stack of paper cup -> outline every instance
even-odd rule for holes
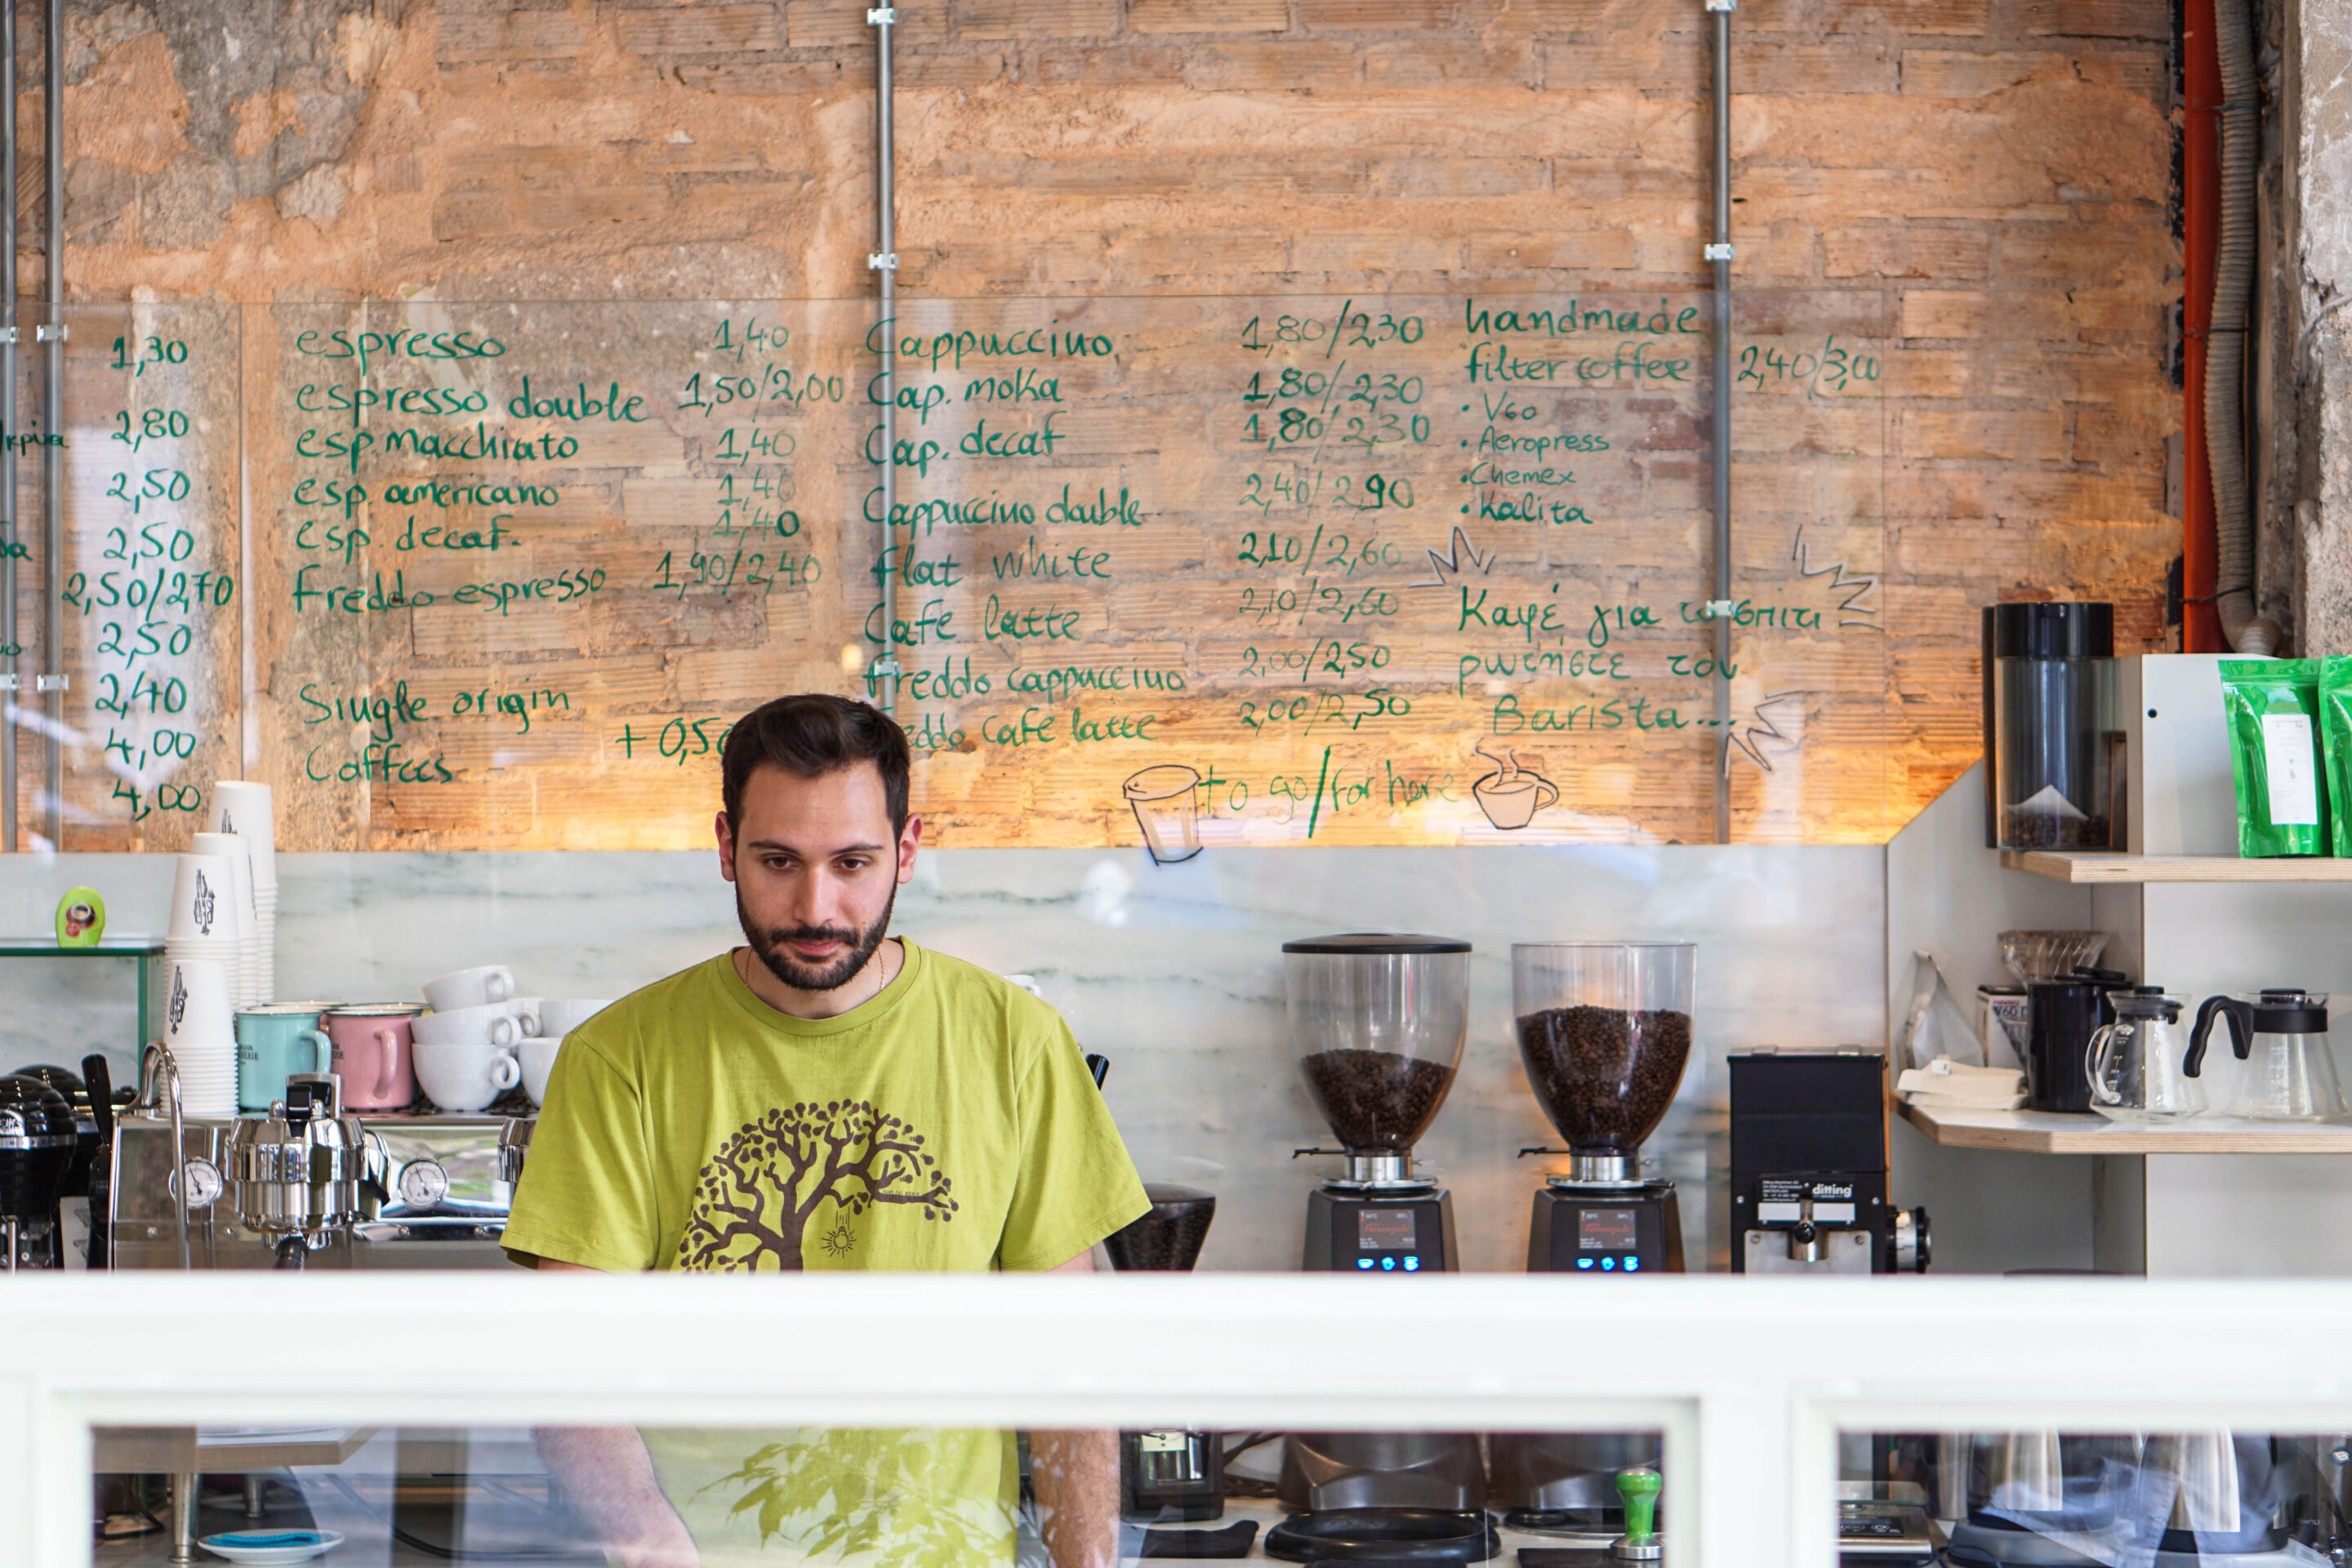
[[[254,873],[249,841],[240,834],[201,831],[194,836],[193,847],[195,854],[217,856],[228,862],[231,877],[231,900],[236,930],[237,957],[229,977],[233,1008],[251,1007],[268,1000],[262,960],[262,940],[255,900]]]
[[[234,1009],[246,950],[240,940],[248,922],[238,919],[236,874],[230,855],[216,853],[185,853],[177,858],[173,895],[165,934],[165,968],[167,985],[172,970],[181,963],[202,962],[219,965],[226,989],[223,999]]]
[[[198,1117],[234,1117],[237,1111],[236,1083],[237,1054],[226,964],[213,959],[178,959],[169,962],[164,995],[164,1044],[170,1049],[178,1073],[183,1114]]]
[[[241,835],[249,845],[260,961],[261,1002],[275,998],[275,942],[279,886],[275,850],[273,800],[269,784],[256,782],[226,780],[215,782],[211,830]]]

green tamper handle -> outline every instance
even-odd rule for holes
[[[1622,1470],[1616,1477],[1615,1483],[1622,1502],[1626,1524],[1625,1541],[1633,1544],[1646,1543],[1654,1537],[1654,1510],[1662,1484],[1661,1476],[1656,1469],[1644,1467]]]

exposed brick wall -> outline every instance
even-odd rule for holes
[[[308,0],[219,5],[131,2],[71,7],[67,280],[76,297],[211,295],[254,300],[394,295],[425,286],[451,298],[846,294],[864,290],[871,231],[871,40],[861,0],[649,5]],[[1692,0],[913,0],[899,9],[903,285],[939,294],[1485,288],[1676,289],[1700,286],[1707,78],[1705,12]],[[2165,443],[2180,416],[2158,361],[2179,255],[2168,226],[2169,9],[2158,0],[1750,0],[1737,12],[1735,223],[1743,287],[1886,289],[1906,346],[1889,392],[1886,553],[1897,818],[1975,754],[1974,606],[2011,592],[2116,599],[2129,640],[2153,641],[2179,523],[2164,511]],[[25,105],[27,212],[39,203],[37,96]],[[37,26],[26,26],[27,79],[37,84]]]

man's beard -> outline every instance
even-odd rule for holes
[[[752,951],[766,968],[784,985],[803,992],[828,992],[842,986],[861,972],[886,937],[895,902],[895,883],[878,919],[862,931],[835,926],[763,930],[757,927],[745,908],[739,884],[737,897],[739,921]],[[849,951],[829,963],[814,967],[797,961],[782,944],[794,941],[807,942],[828,941],[848,943]]]

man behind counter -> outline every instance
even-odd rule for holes
[[[908,813],[909,747],[896,723],[866,704],[815,693],[776,699],[743,717],[725,741],[718,848],[748,944],[637,991],[571,1032],[557,1060],[503,1243],[515,1260],[544,1269],[1088,1271],[1094,1245],[1148,1209],[1141,1185],[1072,1035],[1054,1010],[990,973],[887,934],[897,887],[912,879],[922,821]],[[1011,1432],[640,1433],[625,1427],[542,1431],[541,1448],[556,1479],[623,1568],[688,1568],[802,1554],[848,1561],[1011,1562],[1018,1470]],[[1044,1537],[1059,1568],[1095,1568],[1116,1554],[1117,1443],[1111,1432],[1036,1432],[1031,1442]]]

